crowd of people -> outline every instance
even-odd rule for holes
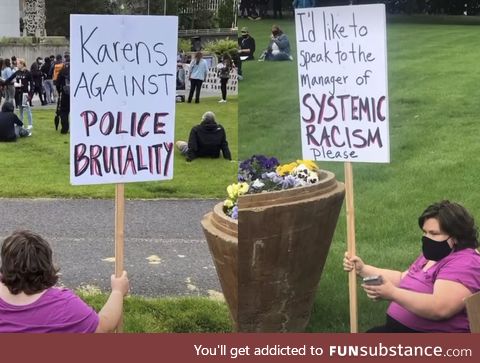
[[[5,108],[2,107],[2,112],[11,113],[11,103],[18,112],[19,124],[17,120],[13,123],[11,115],[3,115],[0,119],[7,120],[4,125],[0,125],[0,140],[7,141],[12,141],[21,136],[31,136],[34,125],[32,111],[33,104],[32,100],[35,95],[39,98],[41,105],[57,104],[57,114],[59,122],[56,126],[57,130],[61,119],[61,133],[66,134],[69,129],[68,115],[69,111],[69,68],[70,60],[69,53],[65,51],[64,55],[51,56],[43,58],[38,56],[29,68],[25,59],[15,57],[0,59],[0,103],[4,101]],[[20,129],[23,125],[25,114],[28,122],[28,135]],[[17,126],[15,139],[11,130]]]

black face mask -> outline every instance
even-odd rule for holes
[[[272,35],[275,36],[276,36],[280,33],[277,31],[272,31]]]
[[[248,38],[248,34],[242,34],[242,38]]]
[[[422,249],[424,257],[428,260],[438,261],[449,255],[452,251],[452,249],[448,243],[448,239],[443,241],[436,241],[429,238],[423,235],[422,240]]]

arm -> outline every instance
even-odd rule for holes
[[[196,152],[198,149],[197,136],[196,129],[197,128],[193,127],[190,132],[188,143],[187,160],[188,161],[190,161],[196,158]]]
[[[370,265],[365,264],[362,259],[357,256],[350,257],[347,251],[344,256],[343,265],[345,271],[349,272],[355,268],[356,274],[362,277],[372,276],[375,275],[379,275],[388,280],[395,286],[399,286],[400,280],[406,275],[407,271],[402,272],[400,271],[380,268]]]
[[[282,51],[287,48],[289,48],[289,42],[288,37],[284,34],[283,34],[279,37],[272,40],[278,45],[278,46],[281,51]]]
[[[14,124],[15,124],[21,127],[23,127],[23,123],[18,117],[15,113],[13,113],[14,117],[14,122],[13,120]]]
[[[223,131],[223,135],[221,147],[222,152],[224,159],[231,160],[231,153],[229,149],[227,140],[226,139],[226,135],[224,129],[222,129]]]
[[[117,278],[113,274],[111,277],[111,281],[112,291],[107,301],[99,313],[99,323],[95,333],[101,333],[112,332],[117,327],[121,317],[123,308],[123,298],[128,292],[129,288],[129,284],[126,271],[123,271],[122,276]]]
[[[460,312],[465,306],[464,299],[472,294],[470,290],[460,283],[447,280],[437,280],[434,285],[433,294],[414,292],[394,286],[388,282],[378,286],[370,286],[362,285],[369,296],[393,301],[397,303],[413,313],[421,317],[432,320],[442,320],[447,319]]]

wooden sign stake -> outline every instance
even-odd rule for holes
[[[344,164],[345,176],[346,198],[346,210],[347,232],[347,250],[350,256],[356,255],[355,240],[355,215],[354,202],[353,179],[353,174],[352,165],[349,161]],[[357,297],[356,278],[357,280],[355,269],[353,269],[349,274],[349,293],[350,315],[350,333],[358,333],[358,314]]]
[[[124,233],[125,209],[124,184],[116,184],[115,191],[115,276],[119,278],[122,274],[124,269]],[[116,330],[117,334],[123,332],[123,312]]]

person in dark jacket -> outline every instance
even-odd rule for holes
[[[33,91],[34,87],[33,79],[31,73],[28,69],[26,63],[24,59],[17,59],[18,66],[18,70],[14,74],[16,81],[16,88],[15,99],[16,105],[19,109],[20,118],[23,123],[23,117],[25,110],[28,118],[29,126],[26,128],[31,129],[33,126],[32,111],[31,111]]]
[[[241,37],[238,38],[239,51],[240,55],[244,57],[248,57],[244,60],[253,60],[254,58],[255,46],[255,39],[252,37],[250,35],[247,27],[243,27],[241,30]]]
[[[60,72],[57,79],[56,84],[57,91],[60,99],[59,109],[59,113],[61,125],[61,134],[67,134],[69,130],[69,123],[70,101],[70,62],[65,62],[64,66]]]
[[[15,108],[11,101],[5,101],[2,107],[0,114],[0,141],[16,141],[17,137],[30,136],[30,132],[23,128],[23,123],[17,116],[14,112]]]
[[[215,119],[215,114],[209,110],[202,117],[202,122],[191,129],[188,144],[184,141],[177,141],[176,145],[182,154],[186,156],[186,161],[191,161],[196,158],[201,157],[219,158],[221,151],[225,159],[231,160],[231,154],[229,149],[225,130],[222,125],[218,124]]]
[[[53,69],[51,59],[50,57],[45,57],[45,61],[41,68],[41,70],[43,77],[44,81],[43,83],[43,87],[45,91],[45,100],[47,104],[54,103],[55,103],[54,95],[54,87],[52,78],[53,76]]]
[[[33,90],[31,90],[32,97],[34,94],[38,94],[42,105],[46,105],[47,104],[44,97],[43,86],[43,74],[41,71],[41,67],[43,63],[43,62],[42,58],[38,57],[36,61],[32,63],[30,70],[31,75],[33,83]]]

